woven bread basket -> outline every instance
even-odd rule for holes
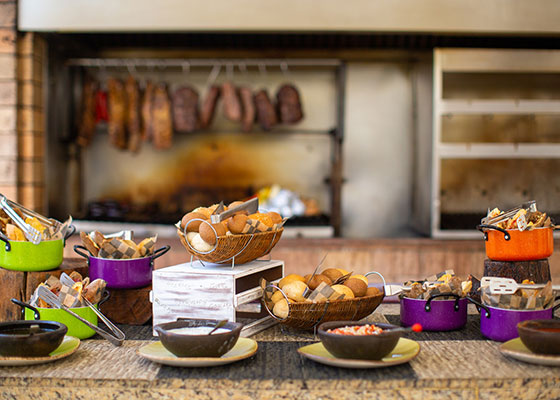
[[[370,315],[381,303],[384,297],[384,292],[375,295],[349,299],[345,299],[314,303],[308,302],[299,302],[289,303],[289,312],[287,318],[281,320],[273,314],[264,303],[270,315],[281,323],[288,326],[305,330],[311,330],[319,324],[323,322],[334,321],[357,321]]]
[[[200,252],[195,249],[188,243],[182,229],[177,230],[181,242],[185,248],[191,255],[200,260],[212,263],[228,263],[243,264],[267,255],[279,240],[283,232],[283,229],[272,231],[249,234],[229,235],[218,237],[214,249],[209,252]]]

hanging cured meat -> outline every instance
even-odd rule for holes
[[[243,110],[242,123],[242,130],[245,132],[251,132],[255,119],[256,113],[255,104],[252,91],[246,87],[241,87],[239,90]]]
[[[147,81],[146,86],[142,99],[141,109],[142,125],[142,138],[144,141],[148,141],[152,140],[153,136],[153,125],[152,114],[153,98],[155,86],[149,81]]]
[[[290,124],[296,123],[302,120],[303,114],[299,92],[292,84],[284,84],[279,89],[276,95],[278,115],[281,123]]]
[[[221,94],[221,90],[219,86],[213,85],[208,91],[205,97],[201,107],[200,114],[200,128],[204,129],[210,126],[214,117],[215,113],[216,106]]]
[[[86,79],[82,91],[81,110],[77,141],[78,145],[84,147],[90,144],[96,129],[96,99],[97,83],[90,79]]]
[[[142,138],[140,108],[140,94],[138,84],[134,77],[130,76],[127,80],[125,86],[127,97],[127,119],[126,124],[128,135],[128,149],[133,152],[137,152],[140,148]]]
[[[167,86],[164,84],[158,84],[154,91],[152,111],[153,135],[153,143],[155,148],[160,149],[166,149],[170,147],[172,143],[173,131],[171,109],[171,103],[168,95]]]
[[[257,119],[259,123],[263,130],[269,130],[278,123],[275,107],[273,105],[270,99],[267,91],[263,89],[257,92],[254,97],[254,101],[256,106]]]
[[[190,87],[180,87],[172,94],[173,119],[175,131],[188,133],[193,132],[199,128],[199,110],[198,106],[199,96],[197,91]]]
[[[107,83],[108,89],[108,101],[109,115],[108,128],[110,143],[119,149],[127,149],[126,121],[127,119],[127,108],[126,95],[123,83],[119,79],[110,78]]]
[[[227,82],[222,85],[222,92],[225,117],[232,121],[237,122],[241,121],[242,115],[242,108],[240,99],[235,86],[231,82]]]

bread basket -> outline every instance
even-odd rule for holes
[[[313,329],[323,322],[334,321],[358,321],[370,315],[381,303],[384,297],[384,292],[378,293],[380,294],[349,299],[343,299],[312,303],[313,302],[299,302],[289,303],[289,309],[288,316],[283,319],[275,315],[264,300],[264,292],[263,295],[263,302],[265,307],[270,315],[284,325],[304,330],[309,330]],[[274,288],[280,290],[287,300],[286,294],[276,285],[269,283],[266,288]],[[374,272],[370,272],[365,275],[375,274],[379,275],[385,281],[381,274]]]
[[[230,235],[217,237],[216,243],[211,251],[205,252],[201,252],[192,247],[186,238],[184,231],[178,227],[177,232],[181,242],[185,248],[193,257],[202,261],[221,264],[228,263],[233,265],[246,263],[267,255],[278,242],[283,232],[283,228],[278,230],[248,234]]]

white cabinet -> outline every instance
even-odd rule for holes
[[[480,236],[474,227],[489,207],[498,206],[503,209],[534,198],[540,209],[554,216],[560,213],[560,51],[541,50],[491,49],[435,49],[433,63],[433,98],[430,232],[432,237],[445,238],[463,238]]]

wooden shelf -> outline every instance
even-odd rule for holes
[[[437,49],[435,53],[439,53],[440,67],[442,72],[498,72],[511,73],[516,72],[527,73],[545,73],[549,72],[556,73],[560,71],[560,53],[556,50],[494,49]]]
[[[520,98],[532,96],[521,89],[532,88],[529,80],[517,87],[515,77],[510,77],[511,88],[503,83],[504,79],[494,82],[491,76],[481,81],[479,74],[526,74],[530,75],[549,74],[560,74],[560,51],[554,50],[484,49],[435,49],[434,54],[433,76],[432,169],[429,205],[430,209],[430,233],[433,238],[460,239],[473,238],[481,235],[477,230],[441,229],[442,211],[448,205],[442,204],[441,185],[443,160],[531,160],[560,160],[560,143],[549,143],[533,142],[527,143],[499,142],[501,131],[494,132],[497,141],[488,143],[444,142],[444,130],[449,131],[450,127],[443,123],[445,116],[456,115],[560,115],[560,101],[557,88],[550,86],[539,87],[529,93],[545,91],[544,99]],[[470,210],[480,207],[482,212],[489,204],[470,203],[467,199],[455,196],[454,201],[464,201],[464,206]],[[526,125],[512,123],[499,129],[528,129]],[[444,79],[454,73],[462,74],[453,80]],[[469,78],[478,83],[473,86],[469,85]],[[453,97],[444,97],[444,93],[453,93]],[[510,93],[510,98],[501,98],[505,93]],[[536,176],[540,172],[530,172]]]
[[[454,99],[452,100],[441,100],[439,106],[439,112],[442,114],[532,114],[560,114],[560,100],[470,100]]]
[[[472,143],[442,144],[437,144],[437,152],[441,158],[497,159],[512,158],[534,158],[538,159],[547,158],[560,158],[560,143]]]

